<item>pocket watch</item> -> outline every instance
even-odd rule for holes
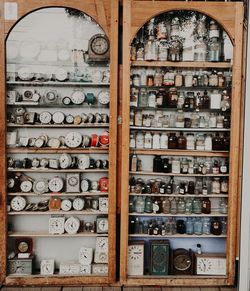
[[[89,155],[79,155],[78,158],[78,168],[82,170],[87,169],[89,168],[90,164],[90,160]]]
[[[73,209],[77,211],[82,211],[84,208],[85,203],[84,199],[83,199],[79,197],[78,197],[74,199],[73,202]]]
[[[191,249],[187,250],[183,248],[179,248],[175,250],[174,249],[172,256],[173,256],[172,263],[172,274],[177,275],[183,275],[181,274],[188,275],[186,274],[192,275],[193,273],[193,254]]]
[[[47,193],[48,191],[48,180],[43,178],[41,179],[36,180],[33,184],[33,190],[35,193],[40,194]]]
[[[50,138],[48,141],[48,147],[55,148],[59,148],[61,146],[61,142],[59,138]]]
[[[74,119],[73,115],[70,114],[66,116],[65,120],[67,124],[73,124],[74,123]]]
[[[29,180],[24,180],[26,181],[22,181],[20,185],[20,187],[21,191],[27,193],[31,191],[33,186],[33,183]]]
[[[72,203],[70,199],[63,199],[61,202],[61,210],[66,211],[70,211],[72,208]]]
[[[65,169],[70,168],[72,164],[72,158],[70,154],[64,153],[59,157],[59,160],[60,168]]]
[[[63,113],[59,111],[58,111],[54,113],[53,112],[52,119],[55,124],[62,124],[64,121],[65,117],[64,113]]]
[[[102,212],[107,212],[108,210],[108,197],[99,197],[99,210]]]
[[[49,190],[52,192],[58,192],[62,191],[62,190],[64,186],[64,182],[62,178],[58,176],[55,176],[55,177],[51,179],[48,183]]]
[[[100,91],[97,97],[99,103],[103,105],[105,105],[109,104],[110,98],[109,91],[105,91],[104,90]]]
[[[10,203],[11,208],[13,211],[17,211],[18,212],[24,210],[25,206],[26,208],[26,203],[27,203],[25,198],[21,196],[16,196],[13,198],[12,199]]]
[[[23,94],[23,101],[32,101],[34,92],[34,90],[25,90],[27,89],[24,90],[22,96]]]
[[[63,234],[64,232],[65,217],[50,217],[49,220],[49,233],[52,234]]]
[[[87,179],[83,179],[81,182],[81,191],[84,192],[88,192],[90,188],[90,181]]]
[[[54,274],[55,262],[53,259],[48,259],[50,260],[44,259],[46,260],[42,260],[40,266],[40,274],[43,275],[52,275]]]
[[[85,95],[82,91],[78,90],[74,91],[71,95],[71,100],[73,104],[78,105],[82,104],[83,103],[85,99]]]
[[[81,247],[79,251],[79,263],[85,265],[90,265],[92,263],[93,259],[93,248],[85,247]]]
[[[108,233],[108,218],[106,217],[97,217],[96,220],[97,229],[97,233]]]
[[[52,211],[60,211],[61,207],[61,199],[57,197],[51,197],[49,201],[49,210]]]
[[[44,112],[41,112],[39,116],[39,120],[41,123],[42,124],[49,124],[51,122],[52,118],[52,117],[51,113],[47,111],[42,111]]]
[[[74,132],[69,132],[65,137],[65,145],[69,147],[70,148],[76,148],[80,146],[82,142],[82,137],[80,133],[78,132],[76,132],[72,131]]]
[[[73,235],[71,234],[76,234],[78,231],[80,227],[80,220],[78,218],[74,217],[69,217],[65,222],[64,228],[67,233]]]
[[[78,173],[67,173],[66,176],[66,192],[78,192],[79,194],[80,190],[80,174]]]
[[[70,105],[71,104],[71,100],[70,97],[66,96],[64,98],[63,96],[62,103],[65,105]]]

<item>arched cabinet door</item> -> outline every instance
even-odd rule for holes
[[[6,69],[1,70],[1,139],[1,196],[0,281],[8,285],[79,285],[112,283],[115,279],[116,235],[116,133],[117,108],[118,20],[118,0],[106,1],[37,1],[19,1],[9,3],[13,13],[17,9],[16,19],[2,19],[1,34],[1,66]]]
[[[240,105],[243,100],[241,78],[242,68],[243,4],[239,3],[211,3],[159,1],[136,1],[124,0],[123,59],[122,155],[121,170],[122,181],[121,200],[121,259],[120,272],[122,282],[129,285],[210,286],[233,284],[235,275],[236,230],[237,232],[236,218],[239,195],[238,184],[238,171],[240,136]]]

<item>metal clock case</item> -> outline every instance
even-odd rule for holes
[[[108,38],[105,35],[101,34],[96,34],[89,40],[88,49],[88,62],[106,62],[109,60],[110,54],[110,46]]]
[[[98,216],[96,219],[96,229],[97,233],[102,234],[108,233],[108,217],[104,216]]]
[[[221,276],[225,276],[226,274],[226,255],[221,253],[204,253],[200,254],[195,254],[195,273],[198,275],[206,275]]]
[[[177,249],[172,251],[171,254],[171,274],[174,275],[193,275],[194,273],[194,255],[191,249],[187,250],[183,248],[179,248]]]
[[[7,268],[9,276],[10,275],[20,276],[31,275],[33,271],[33,263],[34,257],[29,257],[31,258],[18,258],[8,259],[7,264]]]
[[[150,274],[153,275],[167,275],[169,274],[170,246],[170,245],[168,240],[156,241],[158,240],[151,240],[153,241],[149,241],[150,247]]]

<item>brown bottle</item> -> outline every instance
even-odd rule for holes
[[[183,132],[180,132],[180,134],[177,140],[177,148],[180,149],[186,149],[187,143],[186,137],[183,135]]]
[[[209,198],[207,197],[205,198],[203,198],[202,203],[202,213],[206,214],[210,214],[211,212],[211,202]]]
[[[222,150],[222,141],[219,135],[219,133],[215,133],[217,134],[212,138],[212,150],[216,151],[221,150]]]
[[[215,235],[221,235],[222,231],[222,225],[219,219],[220,218],[214,217],[216,218],[213,218],[212,222],[211,220],[210,232]]]
[[[178,138],[176,137],[176,133],[170,133],[168,140],[168,149],[177,149],[178,145]]]

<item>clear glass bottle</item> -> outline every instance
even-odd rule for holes
[[[145,88],[141,88],[139,94],[139,107],[147,107],[148,105],[148,99],[147,90]]]
[[[152,213],[153,211],[153,205],[152,198],[150,196],[146,196],[145,201],[145,208],[144,212],[147,213]]]
[[[208,235],[210,234],[210,218],[204,217],[203,219],[203,223],[202,230],[203,234]]]
[[[193,233],[194,235],[194,223],[193,219],[189,217],[188,219],[187,217],[186,226],[186,234],[192,235]]]
[[[145,200],[143,196],[137,196],[135,203],[135,211],[138,213],[144,213],[145,205]]]
[[[205,150],[205,141],[204,134],[197,134],[196,139],[196,150],[203,151]]]
[[[186,145],[187,150],[194,150],[195,148],[195,143],[194,134],[192,133],[188,133],[187,136],[187,147]]]
[[[149,91],[148,96],[148,107],[155,108],[156,108],[156,95],[155,91]]]
[[[193,75],[192,71],[187,71],[185,75],[185,77],[184,81],[185,87],[192,87],[193,85]]]
[[[164,214],[169,214],[170,212],[171,206],[171,202],[169,198],[170,197],[165,197],[162,202],[162,210]]]
[[[177,201],[175,197],[173,197],[171,201],[170,213],[173,214],[177,214]]]
[[[184,128],[184,112],[182,110],[178,110],[176,115],[176,119],[175,126],[178,128]]]
[[[146,41],[145,48],[145,54],[144,59],[148,61],[156,61],[158,58],[158,49],[157,42],[154,37],[153,35],[150,35],[147,42]]]
[[[209,120],[209,126],[210,128],[214,128],[217,126],[216,122],[217,124],[217,119],[215,114],[214,113],[210,113]]]
[[[168,137],[167,133],[162,133],[160,139],[160,148],[163,149],[167,149],[168,147]]]
[[[176,174],[180,174],[181,170],[180,158],[176,157],[174,157],[172,161],[172,173]]]
[[[145,136],[144,137],[144,148],[147,149],[152,149],[152,139],[153,141],[152,134],[150,132],[146,132]]]
[[[159,41],[158,50],[158,60],[161,61],[166,61],[168,58],[168,43],[166,39],[162,39]]]
[[[220,194],[220,178],[214,177],[212,181],[211,189],[211,193],[214,194]]]
[[[154,76],[154,86],[158,87],[161,86],[162,86],[163,82],[163,75],[161,69],[157,69]]]
[[[220,199],[219,208],[219,212],[223,214],[227,214],[228,212],[228,203],[227,198],[222,198]]]
[[[202,233],[202,228],[203,224],[201,218],[199,218],[197,217],[194,222],[194,234],[197,235],[201,235]]]
[[[139,149],[143,149],[144,147],[144,134],[139,132],[136,134],[136,148]]]
[[[183,199],[182,197],[178,199],[177,208],[177,213],[180,214],[184,214],[185,212],[185,202],[184,197]]]
[[[130,136],[130,148],[135,148],[136,146],[135,133],[131,133]]]
[[[185,201],[185,214],[192,214],[193,210],[193,203],[192,198],[186,198]]]
[[[158,133],[154,133],[153,138],[153,149],[160,149],[160,134]]]
[[[193,199],[193,213],[197,214],[201,214],[202,212],[202,200],[200,198],[196,197]]]
[[[141,110],[137,110],[135,113],[135,117],[134,115],[135,119],[134,117],[135,123],[134,121],[135,125],[136,126],[137,126],[141,127],[142,125],[142,111]]]
[[[221,193],[227,194],[228,192],[228,182],[227,178],[222,178],[220,187],[221,191]]]
[[[130,125],[133,126],[135,121],[135,115],[133,110],[131,110],[130,113]]]
[[[218,62],[220,59],[220,45],[219,38],[217,37],[212,37],[210,41],[209,45],[208,60],[212,62]]]
[[[212,136],[209,134],[208,133],[205,137],[205,151],[212,151]]]

